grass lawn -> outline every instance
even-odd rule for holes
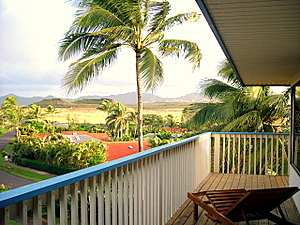
[[[0,170],[11,174],[17,176],[30,180],[37,182],[40,181],[45,180],[51,178],[49,177],[44,175],[38,174],[25,170],[11,166],[8,164],[6,164],[4,158],[0,158]]]
[[[25,170],[11,166],[10,165],[5,163],[5,160],[2,156],[0,159],[0,170],[11,174],[17,176],[30,180],[37,182],[40,181],[45,180],[51,178],[49,177],[44,175],[38,174]],[[10,154],[12,153],[13,144],[10,143],[6,145],[3,150]]]

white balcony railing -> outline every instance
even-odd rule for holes
[[[69,220],[73,224],[103,224],[107,225],[112,224],[165,224],[186,199],[186,193],[195,189],[200,182],[211,172],[236,173],[246,173],[265,174],[272,173],[285,174],[287,170],[287,161],[286,156],[288,135],[268,134],[214,133],[207,133],[170,144],[154,148],[143,152],[89,168],[81,170],[15,189],[0,193],[0,224],[9,224],[9,220],[18,220],[19,224],[27,224],[32,217],[34,224],[41,224],[45,219],[50,225],[58,222],[62,225],[68,224]]]

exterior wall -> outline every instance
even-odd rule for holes
[[[300,187],[300,178],[298,174],[294,168],[290,165],[290,171],[289,182],[290,186],[296,186]],[[300,192],[299,192],[293,196],[294,201],[299,212],[300,212]]]

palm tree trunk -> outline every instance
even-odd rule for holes
[[[143,139],[142,124],[143,106],[142,92],[141,83],[141,76],[139,67],[140,57],[141,59],[141,54],[137,49],[136,52],[136,76],[137,88],[138,106],[137,126],[138,141],[139,151],[139,152],[143,151]]]

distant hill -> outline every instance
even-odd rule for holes
[[[53,96],[41,97],[23,97],[12,94],[3,96],[0,96],[0,103],[2,104],[6,97],[11,96],[15,96],[17,99],[20,106],[30,105],[35,103],[43,107],[47,107],[49,105],[53,105],[53,106],[66,108],[75,107],[79,105],[88,104],[98,104],[104,99],[112,99],[119,102],[123,103],[124,105],[135,104],[137,103],[137,96],[135,92],[130,93],[122,94],[106,96],[83,96],[79,98],[75,99],[61,98],[57,98]],[[176,98],[163,98],[156,95],[151,94],[147,93],[143,93],[143,102],[158,102],[175,101],[198,102],[206,102],[210,99],[206,99],[198,93],[194,93],[188,94],[184,96]]]
[[[5,99],[9,96],[13,96],[16,97],[20,106],[26,106],[42,100],[45,99],[50,99],[55,98],[54,96],[38,97],[24,97],[18,96],[14,94],[7,94],[9,95],[0,96],[0,103],[2,104]]]
[[[46,108],[49,105],[55,106],[57,108],[70,108],[75,106],[75,104],[71,101],[67,101],[60,98],[54,98],[50,99],[43,99],[40,101],[34,102],[34,104],[36,104],[42,107],[42,108]]]

